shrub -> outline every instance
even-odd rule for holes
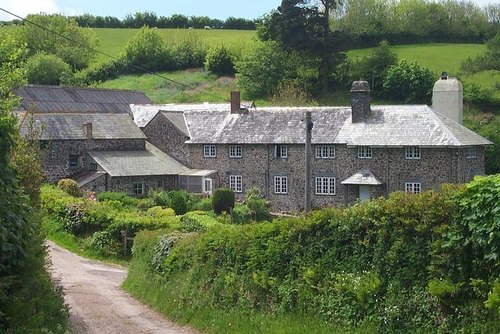
[[[160,206],[154,206],[156,207],[152,207],[147,210],[147,215],[158,218],[162,218],[171,217],[175,216],[175,212],[173,209],[169,208],[163,208]]]
[[[211,72],[219,76],[230,75],[234,75],[234,66],[231,55],[228,50],[223,44],[219,44],[209,49],[206,56],[204,64],[206,70]]]
[[[115,257],[119,255],[121,250],[121,244],[113,234],[108,231],[98,231],[93,234],[91,239],[89,243],[89,247],[97,254],[102,256],[109,257],[113,256]]]
[[[270,219],[270,201],[266,199],[261,197],[260,190],[255,187],[248,190],[246,194],[247,198],[246,203],[251,213],[252,217],[255,221],[262,221]]]
[[[78,185],[77,182],[71,179],[60,179],[57,184],[59,188],[60,189],[64,191],[70,195],[76,197],[81,197],[82,193],[81,190]]]
[[[193,211],[185,214],[181,219],[181,225],[180,229],[184,232],[202,232],[207,231],[211,227],[216,226],[220,224],[216,219],[206,214],[206,212],[197,212]]]
[[[70,65],[65,62],[60,58],[54,55],[40,53],[28,59],[26,67],[28,83],[33,84],[58,85],[67,77],[71,75],[71,70]]]
[[[172,52],[174,60],[174,66],[178,69],[185,69],[195,67],[203,67],[203,63],[205,59],[206,55],[206,48],[198,37],[195,33],[190,33],[187,37],[174,47]]]
[[[169,205],[169,202],[170,198],[167,192],[159,190],[155,190],[153,189],[149,191],[148,196],[148,197],[152,199],[157,206],[161,206],[165,207]]]
[[[409,63],[403,60],[396,65],[389,67],[383,82],[383,95],[388,98],[407,103],[430,103],[431,97],[431,93],[435,80],[435,76],[429,68],[422,67],[415,62]]]
[[[96,197],[98,201],[116,201],[120,202],[125,205],[130,206],[137,206],[139,199],[132,197],[128,195],[124,192],[113,192],[105,191],[107,192],[102,192],[97,194]]]
[[[138,66],[152,72],[166,70],[172,68],[171,58],[168,50],[162,38],[156,30],[145,26],[129,41],[125,47],[124,57],[130,67],[129,66],[129,71],[133,72],[140,71],[139,69],[129,65],[137,66]]]
[[[234,193],[231,189],[227,188],[219,188],[215,190],[212,199],[212,204],[214,212],[218,215],[224,212],[229,213],[234,206],[235,202],[235,197]]]
[[[169,198],[168,206],[174,210],[177,215],[182,215],[189,211],[197,200],[198,199],[184,190],[177,190],[175,191],[168,192]]]

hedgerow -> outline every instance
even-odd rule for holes
[[[389,332],[469,332],[496,333],[500,327],[498,281],[500,266],[498,261],[492,261],[492,247],[500,240],[497,231],[500,180],[496,177],[479,178],[465,188],[445,187],[439,191],[430,191],[417,195],[394,193],[387,199],[377,199],[344,209],[325,209],[313,212],[308,218],[281,218],[269,223],[241,225],[222,225],[175,239],[166,236],[168,252],[158,245],[161,235],[139,233],[134,246],[134,257],[128,282],[134,284],[134,267],[144,268],[143,262],[151,263],[153,257],[162,258],[158,267],[149,265],[150,275],[161,275],[164,279],[161,289],[171,289],[169,282],[185,282],[175,293],[188,309],[208,306],[218,309],[232,309],[237,308],[272,314],[283,313],[318,315],[325,321],[346,328],[355,328],[363,324],[378,331]],[[492,232],[487,243],[483,232],[488,229]],[[472,270],[466,271],[466,264],[472,265]],[[478,207],[479,211],[469,209]]]

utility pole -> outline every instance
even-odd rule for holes
[[[311,112],[306,110],[305,117],[306,138],[305,145],[305,214],[309,213],[311,209],[311,136],[313,125],[311,118]]]

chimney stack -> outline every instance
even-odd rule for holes
[[[456,78],[448,77],[448,73],[443,72],[438,81],[436,81],[433,87],[432,102],[432,108],[438,113],[460,124],[463,122],[463,88],[461,83]]]
[[[236,114],[240,112],[241,107],[240,92],[238,91],[231,91],[231,114]]]
[[[91,141],[93,138],[93,126],[92,122],[88,122],[84,124],[86,137],[87,141]]]
[[[370,112],[370,90],[369,85],[367,81],[354,81],[350,91],[351,95],[352,117],[352,123],[365,122]]]

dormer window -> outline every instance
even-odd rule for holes
[[[413,160],[421,159],[420,158],[421,156],[420,147],[416,146],[407,146],[405,149],[405,155],[406,159]]]

